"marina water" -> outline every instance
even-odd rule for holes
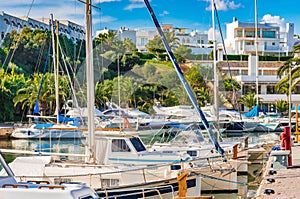
[[[84,146],[85,140],[78,139],[56,140],[46,140],[32,139],[34,140],[26,139],[11,139],[7,140],[0,140],[0,148],[22,150],[40,152],[68,153],[80,154],[84,154],[85,149]],[[214,193],[213,190],[209,193],[204,193],[201,195],[214,195],[216,199],[234,199],[238,198],[243,199],[251,198],[255,196],[256,189],[258,188],[258,184],[252,183],[252,186],[244,184],[253,182],[260,177],[264,162],[260,162],[262,163],[248,165],[248,174],[238,175],[238,181],[239,185],[238,193]],[[242,138],[240,137],[248,136],[251,142],[259,142],[259,137],[264,136],[268,137],[268,134],[264,133],[258,133],[244,134],[236,136],[227,137],[226,140],[230,140],[235,141]],[[10,155],[4,153],[5,159],[10,162],[16,157],[25,154],[10,154]],[[76,160],[76,157],[66,157],[61,158]],[[142,138],[146,142],[150,138]],[[279,134],[278,137],[279,140]]]

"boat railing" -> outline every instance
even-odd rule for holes
[[[89,186],[93,188],[99,188],[106,189],[115,187],[133,185],[132,181],[125,179],[129,179],[133,177],[136,179],[135,184],[137,185],[143,183],[161,182],[165,179],[172,180],[176,181],[176,178],[179,171],[184,170],[192,171],[195,170],[199,171],[199,169],[204,168],[215,169],[215,166],[221,156],[214,156],[210,157],[200,158],[191,161],[156,165],[152,165],[135,166],[133,170],[130,166],[128,169],[120,170],[116,171],[113,167],[106,165],[102,167],[98,165],[94,165],[88,164],[78,164],[78,167],[73,167],[77,164],[63,164],[63,166],[67,171],[69,167],[69,173],[65,172],[61,175],[38,175],[24,175],[20,176],[16,175],[15,178],[22,182],[26,182],[31,180],[38,181],[42,180],[44,181],[48,181],[53,184],[60,184],[68,182],[84,182]],[[59,162],[50,164],[53,170],[56,167],[63,167]],[[80,173],[80,169],[85,169],[85,167],[89,167],[91,172],[89,173]],[[105,167],[108,172],[102,172]],[[76,174],[74,174],[74,169],[76,170]]]
[[[147,198],[147,194],[156,195],[156,198],[164,199],[163,193],[165,190],[169,190],[171,191],[167,193],[173,197],[175,196],[175,190],[173,186],[171,185],[164,185],[162,186],[145,188],[135,189],[130,190],[133,191],[130,193],[122,194],[115,196],[117,195],[111,195],[110,197],[110,191],[108,190],[104,190],[100,192],[98,191],[99,196],[100,194],[100,199],[101,197],[102,199],[101,194],[105,195],[105,199],[109,199],[114,198],[112,199],[124,198],[124,197],[128,198],[132,196],[135,197],[138,195],[140,195],[139,199],[140,198]]]

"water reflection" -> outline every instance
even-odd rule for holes
[[[0,140],[0,148],[9,149],[13,149],[29,151],[40,152],[65,153],[84,154],[85,150],[84,144],[85,140],[78,139],[62,140],[42,140],[14,139],[12,140]],[[264,161],[259,164],[248,164],[248,175],[244,175],[238,176],[237,181],[242,183],[238,187],[238,193],[220,194],[210,193],[205,195],[213,195],[217,199],[242,199],[253,198],[258,187],[258,183],[252,183],[255,182],[260,182],[262,168]],[[250,143],[257,143],[262,142],[262,138],[258,136],[253,136],[253,135],[249,137]],[[4,154],[5,159],[10,162],[16,157],[25,154]],[[65,158],[74,160],[76,157],[62,157]],[[274,137],[270,136],[266,136],[269,139]],[[266,137],[262,136],[263,140]],[[231,139],[232,142],[235,138]],[[270,140],[276,140],[275,139]]]
[[[39,152],[56,153],[80,154],[84,154],[85,149],[84,147],[84,143],[85,141],[80,139],[60,140],[41,140],[35,139],[37,140],[21,139],[14,139],[10,140],[0,140],[0,148],[7,149],[13,149],[23,151]],[[9,162],[13,160],[14,158],[18,156],[23,155],[22,153],[18,154],[14,154],[12,155],[4,154],[4,158],[5,157],[9,158]],[[71,157],[63,157],[65,158],[75,160],[75,158],[70,156]]]

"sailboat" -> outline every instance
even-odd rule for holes
[[[224,158],[225,154],[225,151],[220,144],[216,137],[214,132],[213,131],[210,127],[206,117],[204,113],[201,109],[194,94],[191,89],[183,74],[182,70],[181,70],[169,45],[157,19],[151,6],[148,0],[144,0],[144,1],[154,23],[160,36],[166,51],[172,63],[179,78],[182,83],[187,94],[193,106],[198,117],[201,118],[203,124],[215,149],[220,156]],[[230,171],[226,174],[229,176],[230,180],[226,179],[221,179],[220,175],[218,180],[220,181],[212,183],[210,185],[212,184],[217,187],[221,190],[233,190],[237,191],[236,180],[236,172],[232,172],[235,170],[232,170],[231,165],[228,165],[226,160],[223,162],[217,162],[222,165],[223,168],[226,168]],[[208,186],[208,190],[213,190],[211,189],[213,188]],[[230,182],[227,184],[225,183],[223,184],[224,181]],[[186,149],[181,150],[186,152]],[[196,168],[194,172],[198,173],[196,171],[197,169]],[[201,188],[202,190],[206,190],[202,187]],[[212,179],[208,177],[208,179],[210,179],[211,180]]]
[[[88,129],[85,135],[87,141],[85,154],[55,154],[39,152],[30,152],[30,154],[37,154],[45,156],[34,156],[18,157],[9,164],[16,176],[25,181],[41,179],[46,180],[52,183],[60,183],[77,181],[84,182],[96,190],[99,195],[104,197],[125,195],[131,198],[137,198],[140,194],[163,195],[171,195],[172,198],[178,189],[177,175],[182,169],[191,168],[189,161],[191,159],[188,154],[166,153],[149,151],[136,133],[129,131],[110,129],[95,128],[94,123],[94,89],[92,53],[91,30],[91,1],[85,1],[87,29],[86,34],[86,42],[87,96],[88,120]],[[187,178],[187,185],[188,191],[199,192],[200,188],[196,188],[199,176],[190,174]],[[82,157],[85,161],[72,161],[60,159],[59,156],[67,157],[72,156]],[[27,154],[24,150],[22,153]],[[1,150],[7,152],[9,150]]]
[[[83,183],[64,183],[59,185],[57,184],[50,184],[44,181],[19,182],[17,181],[14,174],[0,152],[0,169],[1,167],[0,174],[0,191],[1,199],[13,199],[17,198],[30,199],[41,199],[39,198],[48,199],[58,198],[71,199],[79,199],[86,198],[95,199],[99,198],[95,191]]]
[[[74,118],[66,117],[60,114],[59,107],[59,96],[58,91],[59,93],[58,84],[58,59],[56,56],[55,48],[54,31],[54,27],[53,29],[54,24],[51,25],[52,39],[52,44],[53,45],[49,45],[48,54],[50,53],[51,46],[53,47],[53,55],[54,73],[55,91],[56,107],[55,111],[56,115],[55,117],[51,116],[40,116],[39,100],[40,94],[46,70],[45,70],[48,63],[48,56],[47,56],[44,68],[44,72],[41,80],[40,85],[33,112],[33,115],[27,115],[27,117],[34,120],[34,123],[24,127],[18,127],[13,130],[11,137],[17,139],[74,139],[83,138],[83,134],[81,130],[79,130],[79,124],[80,118]],[[48,122],[41,122],[38,120],[43,120],[44,118]],[[51,14],[51,22],[53,22],[53,17]],[[49,122],[49,120],[54,120],[54,122]],[[58,30],[58,24],[55,29]],[[58,38],[57,40],[57,46],[58,44]]]

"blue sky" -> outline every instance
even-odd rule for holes
[[[117,29],[121,27],[134,28],[154,28],[154,26],[143,0],[92,0],[93,4],[101,9],[93,8],[93,27],[95,31],[107,27],[110,29]],[[211,13],[211,0],[151,0],[150,3],[160,23],[171,24],[177,27],[189,28],[189,30],[199,30],[204,32],[209,30],[212,26]],[[82,3],[76,0],[0,0],[1,10],[9,14],[20,16],[28,16],[33,18],[37,17],[41,18],[43,17],[48,18],[52,12],[55,19],[66,19],[84,25],[84,7]],[[300,34],[300,16],[299,7],[295,6],[298,0],[257,0],[257,4],[258,20],[275,21],[283,23],[295,23],[295,34]],[[255,0],[215,0],[217,7],[223,34],[226,35],[225,24],[231,22],[234,16],[240,21],[245,22],[254,22],[255,17],[254,4]],[[33,1],[32,7],[30,6]]]

